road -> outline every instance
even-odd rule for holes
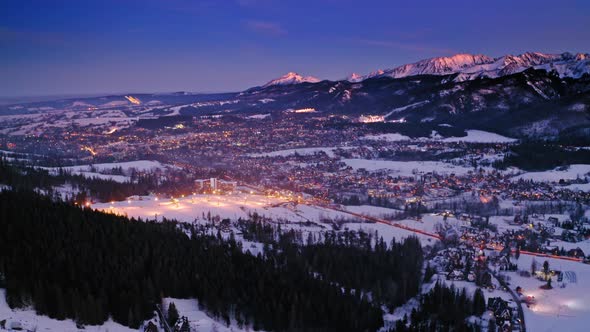
[[[160,319],[161,326],[163,327],[165,332],[173,332],[173,330],[169,325],[166,318],[163,313],[160,305],[158,304],[157,303],[156,308],[157,312]]]
[[[368,221],[384,224],[402,229],[408,230],[408,231],[434,238],[440,240],[443,238],[440,235],[432,233],[427,232],[422,230],[410,227],[399,223],[378,218],[370,216],[360,214],[348,211],[343,209],[331,207],[323,207],[326,208],[343,213],[346,213],[356,217],[364,219]]]
[[[519,315],[521,328],[520,331],[522,332],[526,332],[526,326],[524,317],[524,313],[520,299],[516,294],[515,291],[510,288],[508,284],[507,284],[500,278],[498,278],[488,267],[488,272],[499,282],[501,286],[506,288],[511,295],[514,301],[517,305],[517,310]]]
[[[443,238],[437,234],[431,233],[418,229],[414,228],[392,221],[385,220],[380,218],[364,215],[348,211],[344,209],[324,206],[321,207],[326,208],[343,213],[346,213],[365,220],[384,224],[403,229],[416,233],[441,240]],[[573,257],[553,255],[520,250],[520,255],[527,255],[539,257],[546,257],[554,259],[564,260],[578,262],[582,262],[582,259]],[[497,251],[502,251],[503,247],[493,247]]]

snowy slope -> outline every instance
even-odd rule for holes
[[[586,164],[572,164],[566,169],[561,168],[557,168],[553,170],[536,172],[526,172],[513,178],[514,181],[521,179],[526,180],[530,180],[546,182],[557,182],[562,179],[567,180],[574,180],[578,178],[582,179],[590,174],[590,165]]]
[[[164,217],[170,219],[175,219],[181,222],[192,222],[196,220],[204,220],[206,215],[217,216],[234,220],[241,218],[247,219],[249,214],[257,213],[258,215],[277,220],[287,220],[291,222],[319,221],[324,218],[349,218],[346,214],[316,206],[301,204],[294,206],[283,200],[262,195],[240,194],[232,195],[193,195],[177,199],[177,201],[161,197],[157,200],[152,196],[144,196],[122,202],[102,203],[94,204],[93,208],[109,213],[114,213],[131,217],[140,217],[144,219],[160,219]]]
[[[321,80],[312,76],[308,76],[304,77],[294,72],[290,72],[276,79],[270,81],[262,86],[265,88],[270,86],[281,85],[288,85],[304,83],[316,83]]]
[[[460,175],[466,174],[473,171],[473,168],[464,167],[441,162],[431,161],[396,161],[380,160],[358,159],[343,159],[342,162],[354,169],[359,169],[363,168],[368,171],[385,170],[396,176],[413,176],[418,172],[436,172],[440,174],[447,174],[454,173]]]
[[[438,75],[459,74],[454,80],[463,81],[484,77],[494,78],[521,72],[530,68],[550,70],[554,70],[561,76],[579,78],[585,73],[590,73],[590,55],[582,53],[574,54],[569,53],[555,54],[548,54],[537,52],[528,52],[520,55],[505,55],[497,58],[493,58],[485,55],[459,54],[447,57],[438,57],[422,60],[417,62],[396,67],[392,69],[380,70],[361,77],[357,75],[350,78],[349,82],[356,82],[375,77],[386,77],[399,78],[418,75]]]
[[[444,142],[459,142],[482,143],[513,143],[517,141],[516,139],[503,136],[498,134],[477,130],[467,130],[467,136],[463,137],[451,137],[443,139]]]
[[[228,327],[223,323],[217,321],[209,316],[203,311],[199,309],[198,302],[196,299],[186,299],[164,298],[163,301],[164,308],[168,308],[168,305],[172,302],[176,307],[180,317],[185,316],[188,320],[192,331],[208,331],[229,332],[233,331],[237,332],[242,331],[246,331],[246,329],[240,329],[235,323]]]
[[[5,293],[5,289],[0,289],[0,321],[6,320],[6,329],[0,328],[0,331],[11,331],[16,329],[9,329],[15,325],[20,325],[22,330],[29,331],[68,332],[81,331],[76,327],[76,323],[70,319],[62,320],[51,319],[47,316],[37,315],[33,309],[15,310],[11,309],[6,302]],[[92,332],[128,332],[139,331],[114,322],[108,319],[104,324],[95,326],[86,326],[83,331]]]

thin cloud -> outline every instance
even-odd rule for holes
[[[248,29],[257,33],[272,36],[279,36],[286,35],[287,32],[280,24],[266,21],[249,20],[244,22],[244,24]]]

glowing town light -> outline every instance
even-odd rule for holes
[[[132,96],[125,96],[126,99],[133,104],[138,105],[142,104],[141,103],[141,101],[139,99]]]
[[[81,150],[90,152],[92,156],[95,156],[97,154],[94,150],[94,149],[88,146],[85,146],[81,148]]]
[[[109,130],[104,132],[104,134],[110,135],[111,134],[112,134],[117,131],[118,128],[115,127]]]
[[[359,122],[364,123],[369,123],[384,122],[385,120],[384,116],[376,115],[371,115],[365,116],[363,115],[359,117]]]
[[[311,113],[316,112],[315,108],[303,108],[301,109],[297,109],[292,112],[296,113]]]

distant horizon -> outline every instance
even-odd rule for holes
[[[250,87],[259,86],[290,71],[331,80],[342,79],[352,73],[366,73],[434,57],[463,53],[494,55],[519,54],[530,51],[549,53],[574,52],[590,44],[590,30],[587,23],[590,12],[590,2],[573,0],[556,3],[548,0],[500,1],[487,2],[422,0],[410,2],[374,0],[360,4],[351,0],[305,0],[295,1],[263,0],[125,0],[77,1],[5,0],[0,7],[0,94],[7,96],[34,96],[76,94],[102,94],[107,91],[242,91]]]
[[[170,94],[180,92],[184,92],[194,94],[213,94],[236,93],[241,91],[199,91],[177,90],[174,91],[136,91],[134,92],[126,91],[93,92],[89,93],[80,92],[82,93],[63,94],[59,93],[58,94],[36,95],[12,95],[14,96],[6,95],[4,96],[0,95],[0,104],[7,104],[6,100],[15,99],[39,99],[38,102],[62,99],[83,98],[100,97],[112,95],[116,96],[130,94],[128,95],[143,94]],[[45,99],[50,98],[52,99]]]
[[[98,92],[60,93],[40,94],[6,95],[0,95],[0,105],[27,102],[38,102],[62,99],[81,98],[85,98],[112,95],[137,94],[167,94],[179,92],[185,92],[193,94],[212,94],[237,93],[254,87],[261,86],[265,83],[280,77],[292,71],[286,71],[284,73],[269,79],[262,84],[256,85],[251,85],[239,90],[226,90],[194,91],[189,88],[165,91],[110,91]],[[451,57],[458,54],[483,55],[493,58],[497,58],[506,55],[519,55],[527,52],[549,54],[561,54],[565,53],[578,54],[590,54],[590,52],[582,51],[575,51],[567,50],[560,52],[541,52],[537,50],[531,50],[521,53],[509,53],[498,55],[491,55],[483,53],[469,52],[462,52],[446,55],[436,56],[439,57]],[[325,78],[317,76],[313,73],[301,72],[295,72],[303,76],[312,76],[322,80],[336,81],[345,80],[348,76],[343,76],[339,78]],[[428,58],[421,58],[411,62],[396,64],[389,67],[380,68],[376,68],[372,71],[390,69],[395,68],[402,65],[409,64],[436,57],[430,57]],[[371,72],[365,73],[349,72],[347,75],[355,74],[366,75]]]

